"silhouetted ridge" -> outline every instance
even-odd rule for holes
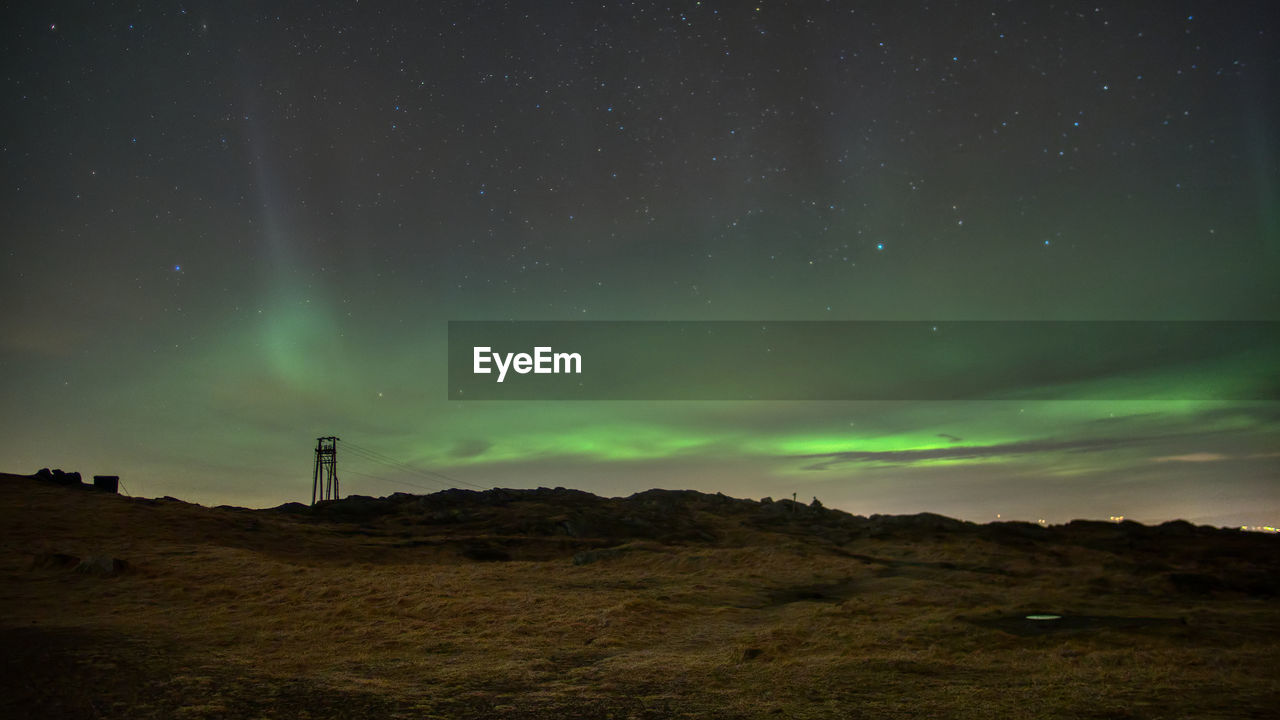
[[[858,560],[888,572],[932,570],[1008,575],[1012,571],[993,558],[1036,556],[1038,562],[1067,567],[1089,556],[1097,592],[1172,592],[1190,596],[1230,592],[1272,597],[1280,592],[1280,536],[1200,526],[1179,520],[1149,527],[1135,522],[1074,521],[1056,527],[1016,521],[977,524],[930,513],[861,516],[811,503],[771,499],[752,500],[690,490],[649,490],[626,497],[607,498],[568,488],[449,490],[427,495],[398,493],[385,497],[354,496],[309,506],[291,502],[265,511],[231,507],[207,508],[172,498],[148,499],[72,491],[75,485],[43,481],[27,476],[7,476],[11,489],[24,484],[69,508],[128,508],[130,533],[179,533],[181,537],[212,537],[231,546],[316,561],[334,550],[370,563],[418,562],[428,558],[484,562],[562,560],[582,565],[646,554],[701,556],[706,548],[786,547],[804,556],[831,555]],[[886,546],[919,548],[970,548],[978,554],[964,562],[894,559],[879,549]]]
[[[1151,527],[1132,521],[1113,522],[1078,520],[1052,527],[1017,520],[978,524],[927,512],[905,515],[858,515],[812,503],[766,498],[758,501],[690,490],[653,489],[618,498],[607,498],[576,489],[539,487],[532,489],[497,488],[486,490],[450,489],[427,495],[396,493],[386,497],[351,496],[310,506],[292,502],[273,509],[314,521],[369,523],[389,518],[421,524],[466,524],[486,527],[489,532],[582,538],[705,541],[720,537],[715,528],[730,519],[751,528],[787,534],[818,536],[839,544],[860,538],[916,538],[960,534],[1000,543],[1067,543],[1103,549],[1122,548],[1157,551],[1172,543],[1208,537],[1230,538],[1240,531],[1195,525],[1179,519]]]

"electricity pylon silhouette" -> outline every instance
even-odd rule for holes
[[[339,483],[336,470],[336,444],[339,438],[331,436],[318,438],[315,453],[315,461],[313,477],[313,485],[312,506],[319,500],[339,500]]]

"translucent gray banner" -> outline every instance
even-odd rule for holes
[[[939,400],[1049,399],[1280,400],[1280,323],[1267,321],[1185,322],[1031,322],[760,322],[608,321],[557,322],[453,321],[448,326],[448,394],[452,400]]]

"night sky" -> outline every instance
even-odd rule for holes
[[[1220,525],[1280,525],[1280,403],[1161,400],[830,402],[448,402],[445,327],[449,320],[1280,320],[1279,26],[1267,2],[884,2],[9,3],[2,16],[0,344],[0,470],[29,473],[43,466],[121,475],[131,494],[260,507],[309,498],[315,437],[337,434],[342,492],[372,495],[463,487],[567,486],[610,495],[661,487],[810,500],[862,514],[931,511],[969,519],[1180,518]]]

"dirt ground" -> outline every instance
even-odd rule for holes
[[[1280,537],[1171,524],[1154,528],[1082,523],[1047,530],[1013,524],[978,526],[932,516],[861,518],[821,508],[658,491],[621,500],[559,490],[500,491],[346,500],[328,507],[261,510],[206,508],[177,501],[135,499],[10,476],[0,479],[0,715],[10,717],[125,718],[988,718],[1272,718],[1280,701],[1280,613],[1276,609]],[[1060,620],[1026,620],[1028,614],[1059,614]]]

